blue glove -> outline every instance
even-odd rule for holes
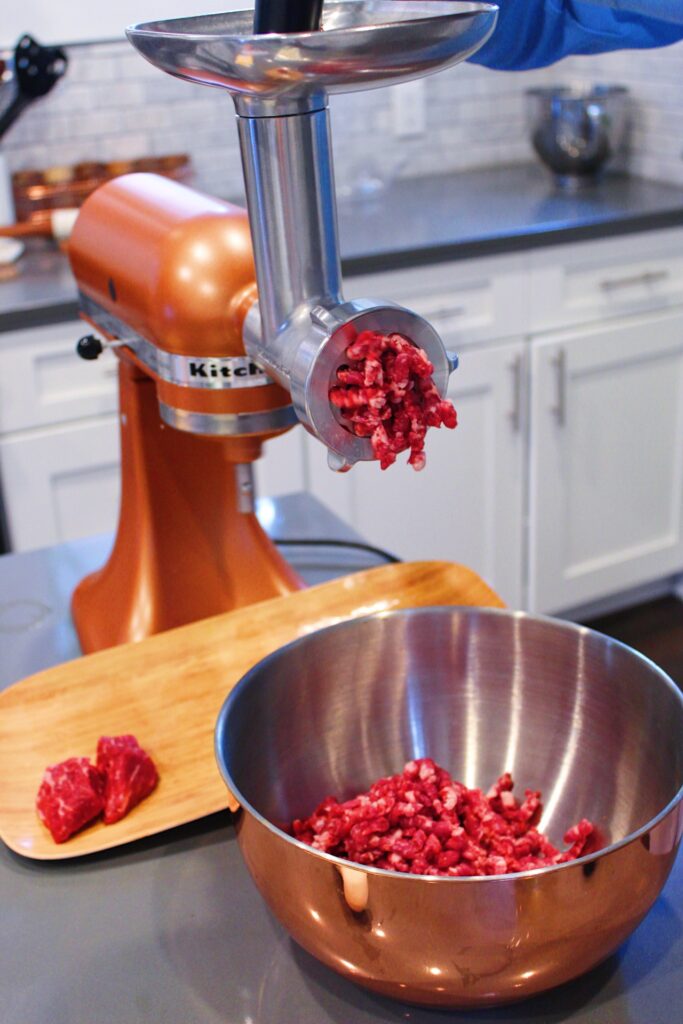
[[[586,0],[592,4],[612,8],[616,11],[639,14],[645,18],[654,19],[671,22],[679,25],[683,24],[683,4],[678,0]]]
[[[490,40],[469,61],[497,70],[524,70],[550,65],[569,55],[598,53],[621,49],[628,50],[666,46],[683,39],[683,2],[679,0],[496,0],[500,7],[498,24]]]

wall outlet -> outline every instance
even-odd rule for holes
[[[400,138],[423,135],[426,130],[426,99],[424,79],[419,79],[393,86],[391,90],[392,96],[392,117],[393,133],[395,137]]]

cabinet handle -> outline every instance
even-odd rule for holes
[[[522,408],[523,358],[522,354],[518,354],[513,361],[508,367],[512,374],[513,402],[512,408],[508,413],[512,429],[516,433],[520,431],[522,419]]]
[[[466,311],[466,307],[461,305],[459,306],[443,307],[427,312],[425,316],[427,320],[436,319],[444,319],[463,315]]]
[[[564,348],[560,348],[551,361],[556,373],[557,400],[551,411],[554,415],[559,426],[564,426],[566,422],[566,352]]]
[[[639,285],[648,285],[663,281],[669,278],[669,271],[665,270],[657,271],[646,271],[640,274],[616,279],[608,279],[601,281],[600,286],[601,290],[608,292],[627,287],[631,287]]]

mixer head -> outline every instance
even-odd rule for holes
[[[329,404],[329,391],[350,342],[365,329],[402,334],[425,350],[434,367],[434,383],[443,397],[456,360],[448,356],[436,331],[418,315],[393,303],[370,300],[348,302],[343,299],[335,204],[328,107],[328,94],[364,89],[420,77],[468,58],[492,33],[498,10],[493,4],[421,0],[345,0],[326,4],[261,0],[252,11],[152,22],[127,29],[128,39],[149,62],[176,77],[229,90],[235,102],[259,295],[244,319],[243,341],[248,355],[290,394],[297,418],[328,447],[330,465],[337,470],[374,457],[369,439],[357,437],[344,427]]]
[[[183,431],[229,441],[224,450],[240,462],[258,458],[261,442],[298,422],[289,397],[245,352],[242,338],[243,318],[256,297],[254,265],[247,212],[157,175],[140,173],[121,176],[101,186],[87,199],[80,212],[69,242],[69,257],[78,286],[81,311],[125,358],[154,380],[161,419],[170,426]],[[89,346],[83,338],[78,352],[86,358],[96,356],[102,345]]]

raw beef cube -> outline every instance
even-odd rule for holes
[[[86,757],[73,757],[46,769],[37,795],[36,806],[39,817],[49,830],[55,842],[62,843],[101,813],[104,807],[105,778],[102,772]]]
[[[130,734],[114,737],[101,737],[98,742],[97,751],[97,766],[106,776],[104,819],[105,824],[112,824],[121,819],[154,790],[158,780],[158,773],[151,758],[138,743],[137,739]]]

